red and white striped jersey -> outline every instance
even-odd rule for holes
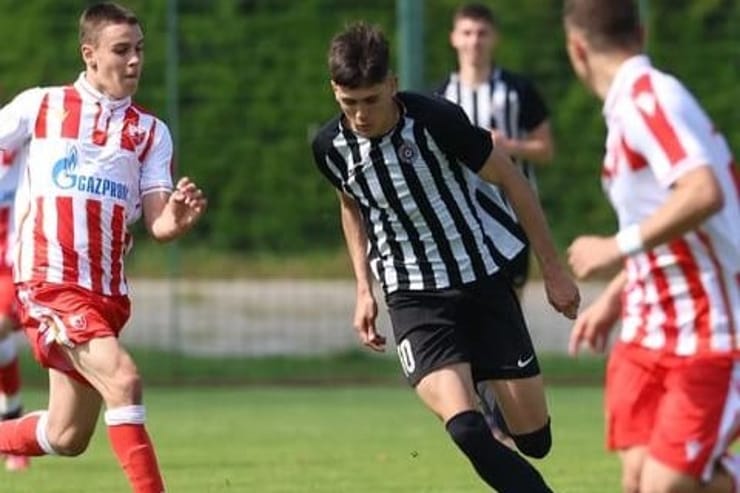
[[[130,99],[111,100],[93,88],[82,73],[74,85],[31,89],[22,93],[0,111],[0,149],[15,149],[28,143],[27,164],[18,188],[18,245],[14,268],[16,282],[42,281],[52,283],[70,283],[104,295],[116,295],[128,293],[122,262],[130,240],[127,227],[141,216],[141,199],[147,193],[172,190],[172,143],[169,131],[163,122],[132,103]]]
[[[0,150],[0,166],[2,170],[0,178],[0,271],[9,271],[12,266],[13,258],[13,247],[15,242],[14,225],[14,205],[19,177],[25,162],[27,151],[27,145],[13,152]]]
[[[602,175],[604,187],[618,216],[620,229],[641,222],[653,214],[668,199],[671,185],[687,172],[701,166],[710,166],[722,188],[724,199],[723,209],[704,222],[699,228],[658,247],[630,257],[626,264],[628,280],[623,297],[622,341],[680,355],[701,355],[732,352],[740,354],[740,180],[727,143],[695,99],[677,79],[652,67],[647,56],[635,56],[622,64],[608,92],[604,108],[608,129],[605,160]]]

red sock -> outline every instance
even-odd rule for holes
[[[135,493],[163,493],[165,490],[163,482],[158,466],[154,448],[143,424],[119,424],[108,426],[108,432],[111,445]]]
[[[0,393],[10,396],[18,394],[21,384],[18,358],[16,357],[8,364],[0,368]]]
[[[38,442],[36,433],[37,425],[42,415],[38,413],[32,413],[16,419],[0,422],[0,453],[8,455],[41,456],[47,453],[41,447]]]

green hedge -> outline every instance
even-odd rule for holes
[[[336,112],[325,72],[325,51],[332,34],[350,20],[362,18],[382,25],[394,41],[397,13],[394,0],[180,0],[179,5],[179,47],[180,137],[178,159],[180,173],[194,176],[207,190],[211,206],[208,216],[188,241],[216,251],[294,253],[338,248],[341,243],[335,196],[313,167],[308,143],[317,126]],[[599,171],[604,130],[598,102],[575,81],[564,51],[559,2],[544,1],[496,0],[504,34],[499,62],[533,77],[549,103],[558,153],[553,167],[540,171],[541,197],[561,248],[581,231],[612,231],[615,220],[599,189]],[[740,24],[740,3],[726,0],[653,0],[649,2],[649,49],[658,63],[681,76],[697,94],[736,150],[740,144],[738,71],[740,43],[731,28]],[[75,29],[80,2],[71,0],[0,0],[0,26],[5,47],[0,53],[0,82],[7,97],[27,86],[70,81],[80,69]],[[165,8],[166,2],[126,1],[142,16],[147,37],[147,65],[139,98],[141,103],[165,117]],[[454,56],[447,43],[451,14],[458,1],[440,0],[426,3],[426,77],[430,87],[454,65]]]

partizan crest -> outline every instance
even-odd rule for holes
[[[397,151],[400,161],[406,164],[412,164],[418,156],[419,151],[415,143],[407,140],[404,140],[402,144],[399,146]]]

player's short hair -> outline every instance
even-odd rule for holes
[[[138,25],[139,21],[135,13],[129,9],[113,2],[103,2],[92,5],[84,10],[80,17],[79,26],[79,40],[80,44],[96,44],[100,30],[104,26],[110,24],[121,24]]]
[[[328,54],[328,63],[331,80],[338,85],[350,88],[368,87],[383,82],[389,74],[389,44],[381,29],[363,22],[358,22],[349,25],[332,39]]]
[[[489,7],[482,3],[473,2],[462,5],[458,7],[453,16],[453,26],[459,19],[471,19],[477,21],[487,22],[492,28],[497,29],[499,28],[499,22],[497,17]]]
[[[641,45],[642,39],[641,24],[639,10],[635,0],[564,0],[563,17],[566,24],[580,30],[595,49],[599,50],[632,49]]]

